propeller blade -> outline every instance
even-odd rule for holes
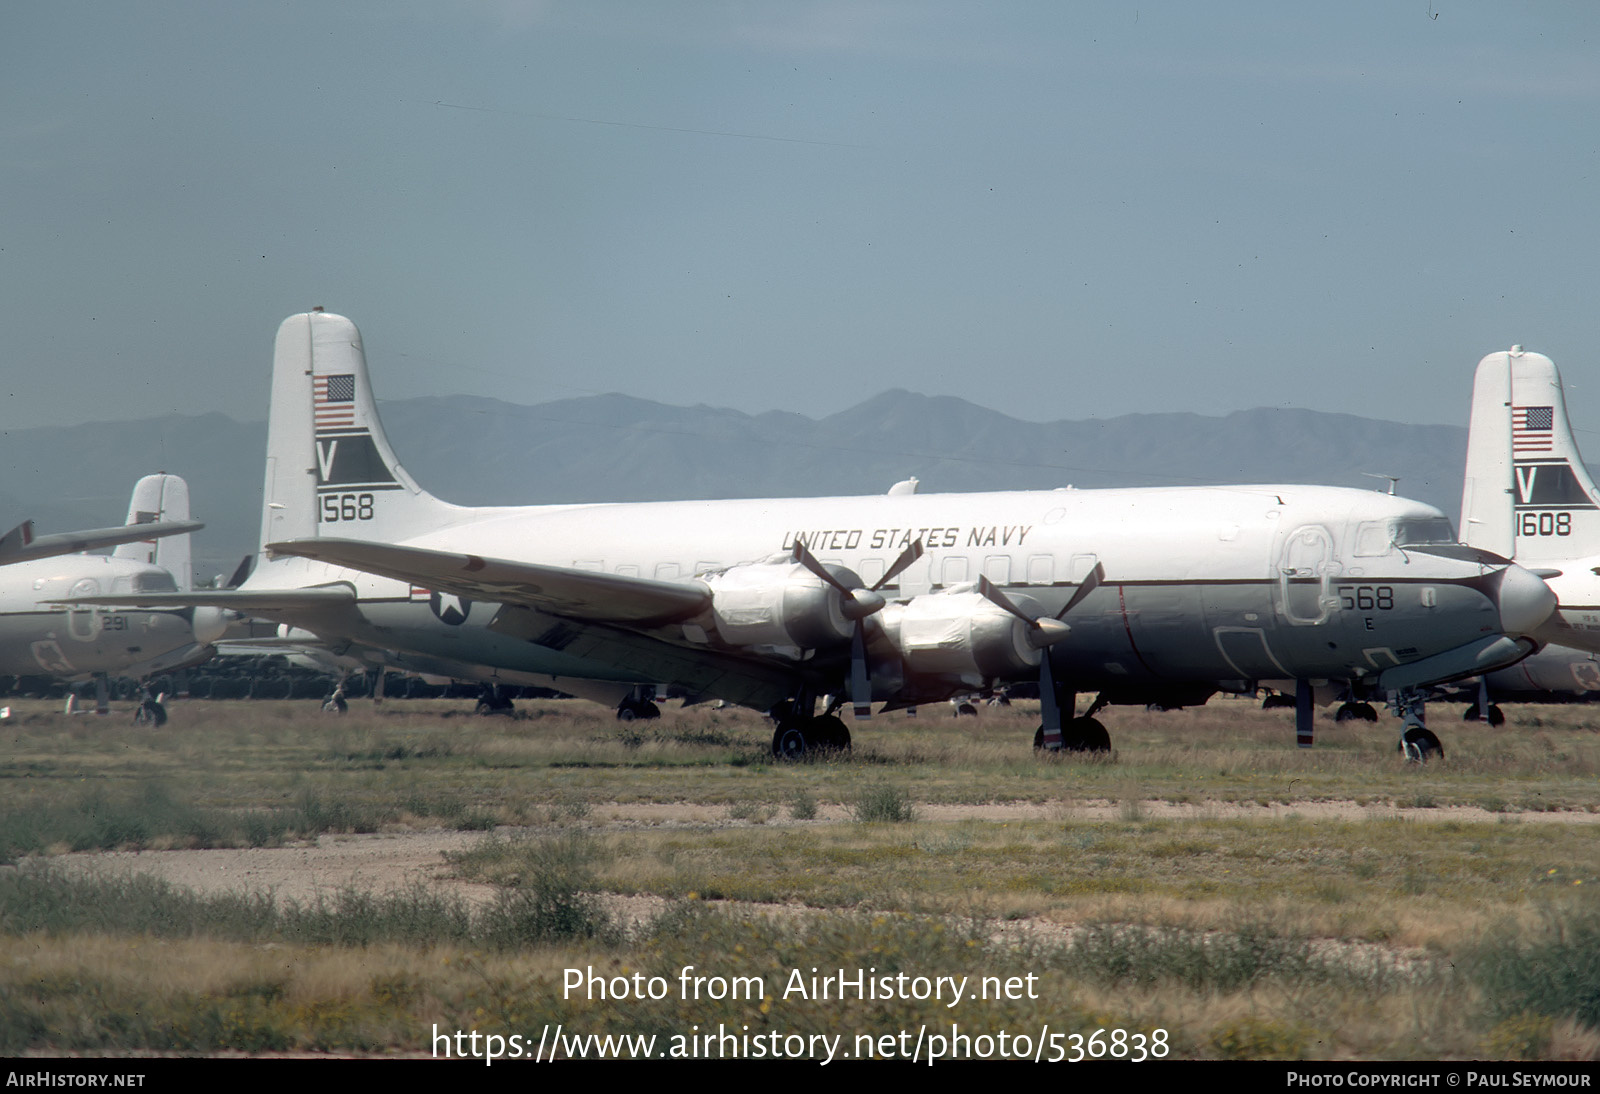
[[[1057,618],[1045,616],[1037,618],[1029,617],[985,576],[979,575],[978,591],[985,597],[1027,625],[1029,642],[1035,649],[1042,649],[1066,637],[1071,629]]]
[[[1054,616],[1057,620],[1061,619],[1099,586],[1104,578],[1104,568],[1102,563],[1097,562],[1095,566],[1078,587],[1063,608]]]
[[[792,555],[794,559],[825,583],[840,593],[842,600],[841,608],[846,618],[858,621],[882,609],[887,602],[876,591],[876,586],[872,589],[852,589],[846,586],[819,561],[805,546],[801,541],[797,540],[794,545]]]
[[[1048,650],[1041,657],[1039,682],[1043,737],[1043,743],[1047,749],[1058,750],[1062,747],[1062,729],[1061,710],[1056,695]]]
[[[925,551],[922,541],[918,539],[911,544],[895,561],[880,579],[870,588],[876,592],[922,557]]]
[[[978,581],[978,590],[980,594],[1001,608],[1029,625],[1035,624],[1036,620],[1026,615],[985,576],[980,574]]]
[[[854,715],[859,720],[869,719],[871,715],[871,685],[866,662],[865,649],[865,620],[856,620],[852,641],[851,664],[851,693]]]
[[[854,594],[847,588],[829,571],[824,567],[798,538],[793,547],[792,557],[821,580],[849,598]]]

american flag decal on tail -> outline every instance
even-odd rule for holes
[[[1553,448],[1553,407],[1549,406],[1514,407],[1512,414],[1512,445],[1514,457],[1527,454],[1551,452]]]
[[[313,398],[314,426],[317,431],[332,429],[345,429],[354,427],[354,405],[355,379],[353,374],[321,375],[313,377]]]

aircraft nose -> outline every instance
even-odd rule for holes
[[[1520,566],[1513,564],[1502,570],[1497,597],[1497,604],[1503,632],[1509,635],[1532,635],[1548,620],[1557,607],[1557,598],[1544,580]]]
[[[193,615],[191,627],[194,639],[200,645],[211,644],[222,638],[229,624],[228,614],[222,609],[213,607],[198,607],[193,610]]]

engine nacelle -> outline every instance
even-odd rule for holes
[[[718,636],[729,645],[822,648],[850,642],[854,626],[842,611],[840,593],[786,555],[783,560],[737,566],[700,579],[712,592],[711,614]],[[843,567],[827,567],[849,589],[863,586],[859,577]]]
[[[912,673],[992,677],[1023,676],[1038,667],[1042,652],[1031,643],[1028,625],[977,592],[959,591],[921,595],[904,604],[891,604],[879,615],[885,632],[900,654]],[[1012,594],[1011,601],[1030,617],[1045,614],[1043,607],[1031,597]]]

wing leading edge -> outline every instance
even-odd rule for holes
[[[269,544],[267,550],[275,555],[293,555],[386,577],[480,601],[502,603],[585,621],[646,627],[689,619],[708,608],[712,594],[703,586],[484,557],[475,555],[340,538],[318,538]]]

